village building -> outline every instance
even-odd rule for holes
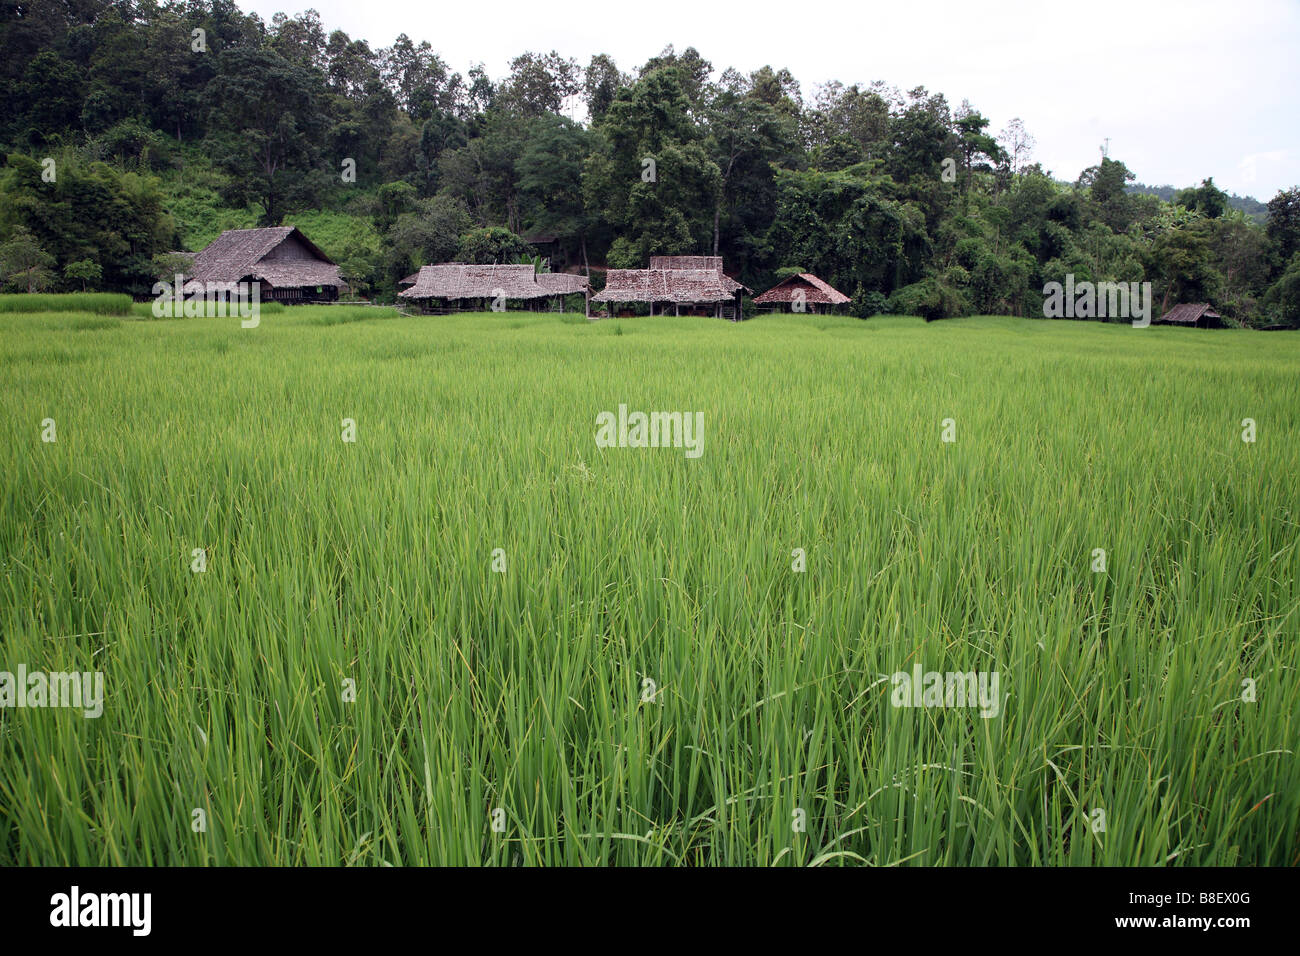
[[[811,273],[799,273],[788,277],[752,300],[756,306],[767,306],[772,311],[782,311],[814,313],[832,312],[836,307],[848,304],[851,299]]]
[[[532,265],[444,263],[424,266],[415,275],[401,281],[410,286],[399,292],[398,297],[414,304],[427,314],[441,314],[459,311],[488,311],[495,302],[518,302],[531,311],[562,309],[566,296],[576,294],[586,296],[588,289],[587,277],[565,273],[536,273]]]
[[[1166,311],[1163,316],[1154,320],[1154,324],[1170,324],[1202,328],[1220,328],[1224,326],[1222,316],[1213,310],[1208,303],[1196,303],[1194,304],[1179,304]]]
[[[195,257],[184,273],[184,289],[186,293],[201,292],[209,284],[258,282],[260,300],[295,304],[336,301],[347,287],[337,264],[294,226],[224,231]]]
[[[586,297],[589,290],[589,283],[587,277],[563,272],[536,273],[535,279],[547,292],[552,297],[562,297],[573,294],[580,294]]]
[[[748,289],[739,282],[725,275],[721,257],[705,256],[651,256],[648,269],[612,269],[607,272],[605,289],[591,298],[593,302],[610,303],[610,314],[632,315],[631,306],[641,305],[648,307],[649,314],[706,315],[739,321],[742,317],[741,297]],[[618,305],[629,307],[625,312],[618,312]]]

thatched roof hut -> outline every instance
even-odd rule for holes
[[[722,258],[717,256],[651,256],[649,268],[653,270],[701,270],[713,272],[719,276],[722,287],[732,293],[743,290],[751,291],[741,283],[725,275]]]
[[[422,266],[412,286],[398,293],[399,297],[412,299],[469,300],[493,299],[499,296],[520,300],[543,297],[547,293],[535,282],[533,266],[527,265],[480,265],[456,263]]]
[[[740,296],[747,287],[723,274],[721,257],[689,256],[652,256],[649,269],[612,269],[607,272],[605,288],[591,299],[597,302],[632,304],[638,303],[649,304],[651,316],[658,305],[662,315],[671,307],[674,314],[710,312],[719,317],[741,319]]]
[[[459,304],[470,300],[481,305],[491,300],[501,298],[532,303],[573,293],[586,294],[588,281],[585,277],[559,273],[535,273],[534,266],[505,264],[487,265],[446,263],[421,267],[410,287],[399,292],[399,298],[418,301],[430,308],[433,303]]]
[[[597,301],[656,303],[714,303],[731,301],[734,293],[722,285],[716,273],[704,270],[680,270],[642,269],[638,270],[609,270],[605,289],[592,298]]]
[[[536,273],[535,280],[550,294],[560,295],[573,294],[585,294],[590,286],[587,277],[569,273]]]
[[[788,306],[792,307],[797,303],[802,303],[803,308],[798,311],[817,312],[824,312],[836,306],[847,304],[851,299],[814,275],[807,273],[799,273],[788,277],[769,290],[754,298],[754,304],[777,307]]]
[[[1173,324],[1206,328],[1223,327],[1222,316],[1213,310],[1209,304],[1204,303],[1176,305],[1167,311],[1160,318],[1153,320],[1157,324]]]
[[[199,291],[208,283],[259,282],[261,299],[293,303],[336,300],[347,284],[341,276],[338,265],[294,226],[225,231],[196,256],[185,272],[185,292]]]

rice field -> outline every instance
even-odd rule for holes
[[[0,864],[144,865],[1294,865],[1300,861],[1300,551],[1300,337],[987,317],[927,324],[911,318],[763,317],[743,324],[665,317],[601,321],[523,313],[416,318],[370,308],[306,307],[270,311],[253,330],[232,319],[149,320],[147,310],[15,312],[1,306],[0,671],[103,673],[102,715],[67,707],[0,707]],[[698,457],[679,447],[597,447],[597,417],[631,411],[701,413]],[[995,674],[989,707],[905,690],[894,675]]]
[[[32,313],[55,312],[79,314],[86,313],[97,315],[114,315],[123,316],[131,314],[134,304],[129,295],[114,293],[75,293],[71,294],[0,294],[0,313]],[[142,314],[148,314],[149,306],[142,304]]]

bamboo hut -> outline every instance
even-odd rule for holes
[[[536,273],[535,279],[539,285],[543,287],[551,298],[551,302],[555,311],[562,310],[565,297],[571,295],[581,294],[584,298],[584,311],[587,311],[587,298],[589,291],[589,280],[584,276],[563,272],[553,273]]]
[[[811,273],[799,273],[788,277],[753,300],[756,306],[770,306],[772,311],[783,311],[817,313],[829,312],[838,307],[849,303],[851,299]]]
[[[1167,311],[1160,318],[1153,320],[1157,324],[1170,324],[1204,328],[1218,328],[1224,325],[1221,315],[1214,311],[1208,303],[1196,303],[1176,305]]]
[[[347,285],[341,276],[338,265],[294,226],[225,231],[196,256],[184,275],[184,289],[186,293],[200,292],[209,283],[258,282],[260,299],[291,304],[336,301]]]
[[[612,269],[607,272],[605,289],[592,297],[592,301],[611,304],[611,314],[632,314],[618,312],[618,306],[646,305],[650,314],[705,315],[736,320],[742,319],[741,296],[748,289],[739,282],[725,275],[721,258],[706,256],[652,256],[648,269]]]
[[[585,277],[560,273],[536,273],[530,264],[511,265],[507,264],[487,265],[444,263],[422,267],[414,277],[409,287],[399,292],[398,297],[415,303],[426,313],[444,314],[459,311],[488,311],[494,302],[517,302],[534,311],[550,306],[561,307],[565,295],[587,292],[587,281]]]

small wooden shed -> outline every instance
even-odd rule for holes
[[[1224,326],[1222,316],[1213,310],[1209,304],[1205,303],[1178,304],[1167,311],[1159,318],[1154,320],[1154,324],[1171,324],[1202,328],[1219,328]]]

